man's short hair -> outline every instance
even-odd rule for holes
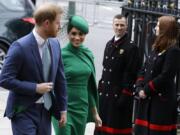
[[[43,4],[36,9],[33,15],[36,23],[37,25],[41,25],[45,20],[50,20],[48,21],[52,22],[57,18],[55,17],[59,14],[62,14],[63,12],[62,8],[60,6],[50,3],[45,3]]]
[[[121,14],[118,14],[114,16],[114,19],[120,19],[125,18],[126,20],[126,17]]]
[[[128,24],[127,18],[123,15],[122,14],[118,14],[114,16],[113,20],[114,22],[114,19],[125,19],[126,24]]]

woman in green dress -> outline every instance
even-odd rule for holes
[[[67,121],[66,126],[60,128],[58,123],[54,118],[53,121],[52,119],[55,130],[56,135],[84,135],[86,123],[92,121],[94,121],[96,126],[101,126],[102,122],[97,111],[98,103],[98,97],[95,76],[95,71],[93,59],[93,55],[92,55],[91,51],[82,44],[85,39],[85,37],[89,30],[87,21],[83,18],[80,16],[72,16],[69,20],[67,31],[68,32],[69,42],[66,46],[66,47],[62,49],[62,54],[65,71],[65,75],[67,80],[68,103],[67,116]]]

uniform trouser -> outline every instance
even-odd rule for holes
[[[11,123],[13,135],[51,135],[51,120],[50,113],[44,108],[43,104],[33,104],[33,105],[29,107],[29,108],[22,112],[18,113],[11,119]]]

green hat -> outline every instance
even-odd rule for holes
[[[67,27],[68,34],[72,28],[75,27],[76,28],[85,34],[87,34],[89,32],[89,28],[88,23],[84,18],[80,16],[75,15],[73,16],[69,19],[68,28]]]

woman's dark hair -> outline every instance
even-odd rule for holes
[[[67,33],[69,33],[73,27],[73,24],[72,26],[71,21],[72,17],[70,17],[67,25]]]

